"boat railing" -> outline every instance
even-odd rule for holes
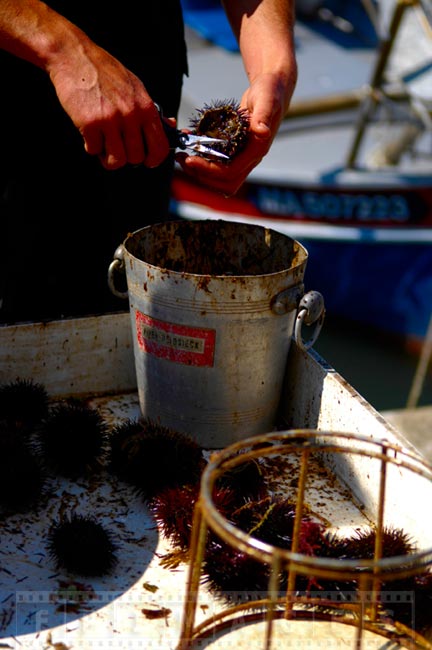
[[[380,45],[368,89],[361,103],[357,123],[353,140],[347,156],[347,167],[354,167],[356,163],[359,149],[369,122],[378,105],[391,99],[386,92],[387,72],[391,56],[397,43],[403,20],[408,9],[414,10],[419,21],[420,26],[430,41],[432,58],[432,26],[429,13],[426,9],[426,3],[422,0],[393,0],[383,3],[390,12],[388,29],[383,29],[381,34]],[[407,116],[407,121],[415,125],[410,129],[408,137],[405,132],[402,150],[406,148],[425,128],[431,130],[431,106],[432,96],[419,87],[419,80],[426,75],[430,77],[432,69],[431,59],[425,63],[423,60],[415,69],[411,70],[409,75],[401,75],[399,79],[401,91],[411,111],[411,115]],[[411,84],[414,79],[415,85]]]
[[[352,140],[346,155],[346,167],[351,168],[356,166],[359,151],[368,127],[377,117],[379,109],[383,108],[389,113],[393,113],[404,127],[397,142],[393,141],[387,164],[396,164],[399,156],[413,145],[418,136],[426,130],[432,131],[432,8],[429,0],[382,0],[376,13],[373,13],[373,4],[368,2],[371,20],[376,29],[379,42],[369,81],[361,87],[325,96],[294,100],[287,115],[288,122],[293,119],[330,114],[336,115],[348,110],[357,110],[357,119]],[[405,51],[398,55],[404,59],[403,65],[399,70],[394,55],[399,44],[404,20],[410,10],[412,12],[422,31],[422,44],[426,43],[412,67],[407,66]]]

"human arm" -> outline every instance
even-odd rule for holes
[[[141,81],[110,54],[91,40],[82,30],[39,0],[0,0],[0,47],[5,50],[43,69],[49,76],[62,106],[83,137],[85,149],[89,154],[97,155],[106,169],[116,169],[128,163],[137,164],[142,163],[149,167],[156,167],[167,157],[169,149],[156,107]]]
[[[247,147],[227,165],[211,162],[199,157],[178,156],[179,162],[185,171],[202,183],[224,194],[234,194],[250,172],[261,160],[268,151],[284,116],[287,112],[297,79],[297,70],[294,43],[294,0],[224,0],[224,7],[238,41],[242,58],[249,82],[249,86],[243,94],[240,105],[248,110],[250,117],[250,132]]]

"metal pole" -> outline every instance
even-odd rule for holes
[[[417,406],[419,398],[423,389],[424,382],[426,374],[432,355],[432,313],[431,315],[425,339],[414,378],[408,398],[406,408],[414,408]]]
[[[384,77],[384,71],[387,65],[405,9],[414,5],[417,0],[397,0],[389,28],[388,37],[381,41],[379,55],[376,60],[375,66],[370,83],[369,97],[366,101],[360,112],[353,141],[347,157],[346,166],[352,169],[355,165],[361,142],[363,138],[371,112],[376,107],[377,101],[377,95],[375,91],[380,88]]]

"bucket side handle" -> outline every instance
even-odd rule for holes
[[[123,291],[117,288],[115,279],[116,275],[120,274],[125,275],[124,250],[124,246],[120,244],[117,248],[114,254],[113,259],[109,266],[108,271],[108,286],[112,293],[116,296],[120,298],[128,298],[128,290]]]
[[[325,316],[325,309],[323,296],[317,291],[308,291],[301,299],[298,308],[294,329],[294,338],[296,343],[299,348],[305,351],[309,350],[317,340],[323,324]],[[311,338],[306,343],[302,337],[302,330],[303,324],[308,326],[315,325]]]

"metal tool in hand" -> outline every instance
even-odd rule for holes
[[[207,154],[207,155],[224,159],[229,160],[229,156],[213,148],[212,145],[225,144],[224,140],[201,135],[197,135],[185,133],[169,125],[162,119],[163,115],[160,107],[156,105],[162,120],[163,127],[171,149],[190,150],[197,153]]]

